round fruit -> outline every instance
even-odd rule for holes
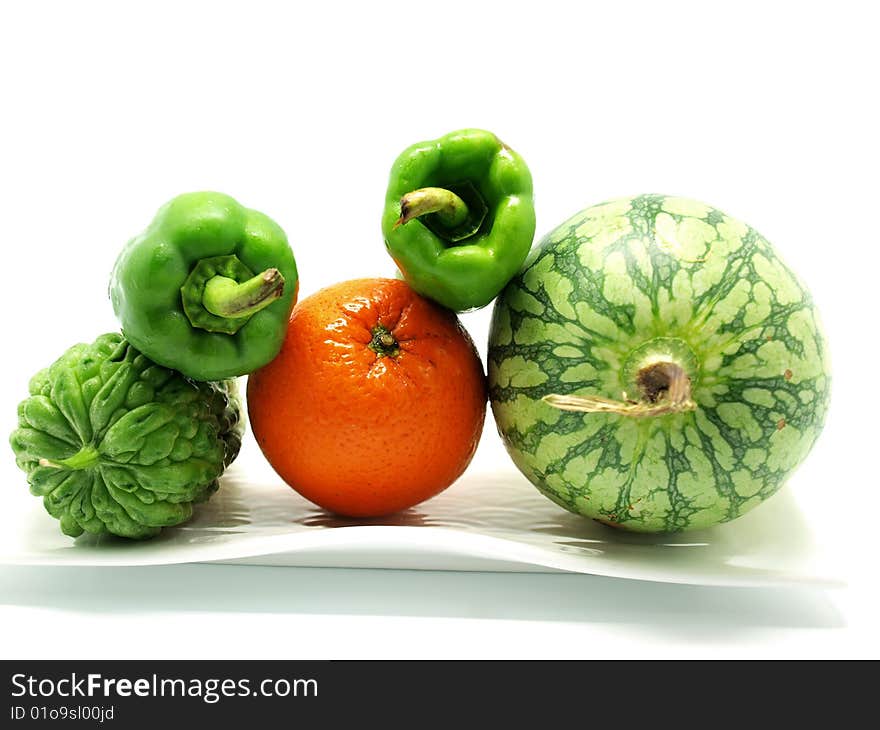
[[[737,518],[776,492],[811,449],[823,425],[829,399],[829,355],[809,293],[756,230],[706,205],[681,198],[647,195],[608,202],[582,211],[545,237],[495,304],[489,342],[490,399],[500,434],[516,465],[545,496],[573,512],[636,531],[657,532],[701,528]]]
[[[343,515],[363,517],[388,514],[410,507],[439,493],[459,477],[472,458],[480,438],[486,409],[486,387],[482,364],[471,339],[453,313],[417,295],[403,280],[362,279],[329,286],[299,303],[293,311],[282,351],[271,363],[250,375],[247,394],[251,426],[261,449],[278,474],[299,493],[324,508]]]

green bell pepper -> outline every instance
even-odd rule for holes
[[[249,373],[272,360],[280,350],[298,290],[298,278],[295,260],[284,231],[264,214],[245,208],[228,196],[211,191],[180,195],[161,208],[148,229],[125,245],[111,275],[110,298],[127,340],[152,360],[197,380],[219,380]]]
[[[32,494],[43,497],[45,509],[59,521],[63,533],[75,538],[85,532],[141,539],[157,535],[163,527],[180,524],[191,517],[194,504],[208,499],[218,488],[218,478],[239,453],[244,425],[235,381],[197,382],[151,361],[117,334],[104,334],[90,344],[77,344],[30,380],[30,396],[18,406],[18,426],[9,439],[19,467],[26,472]]]
[[[386,247],[407,283],[416,291],[455,311],[464,311],[483,307],[492,301],[520,268],[532,244],[535,228],[531,175],[523,159],[490,132],[466,128],[435,140],[416,144],[404,151],[392,166],[381,225]]]

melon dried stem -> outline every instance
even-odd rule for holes
[[[693,411],[698,407],[692,398],[690,378],[682,367],[672,362],[661,361],[647,365],[639,371],[637,381],[642,394],[642,401],[617,400],[596,396],[583,396],[551,394],[543,397],[543,401],[560,410],[585,413],[607,413],[637,418],[652,417]]]

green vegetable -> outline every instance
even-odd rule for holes
[[[297,293],[298,281],[295,260],[283,230],[264,214],[243,207],[230,197],[219,193],[205,192],[180,195],[161,208],[150,226],[125,246],[113,270],[109,294],[127,340],[153,360],[197,380],[219,380],[248,373],[271,361],[280,350]]]
[[[408,284],[416,291],[455,311],[463,311],[482,307],[492,301],[523,263],[533,240],[535,227],[531,174],[522,158],[488,131],[467,129],[451,133],[437,140],[415,144],[402,153],[392,167],[382,222],[386,247]]]
[[[829,358],[817,313],[805,288],[757,231],[709,206],[680,198],[646,195],[587,208],[546,236],[496,302],[489,340],[490,397],[497,426],[515,463],[543,494],[570,511],[633,530],[652,532],[703,528],[738,517],[774,494],[809,453],[822,428],[829,400]]]
[[[214,383],[196,382],[152,362],[118,334],[104,334],[90,344],[77,344],[30,381],[30,395],[18,408],[19,425],[9,438],[19,467],[26,472],[32,494],[42,496],[46,510],[60,521],[62,533],[74,537],[84,533],[110,533],[132,539],[156,535],[162,527],[177,525],[192,517],[192,504],[206,500],[218,487],[218,478],[239,452],[243,428],[240,405],[233,381]]]

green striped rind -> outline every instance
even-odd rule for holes
[[[489,342],[490,397],[498,429],[517,467],[550,499],[571,511],[638,531],[655,532],[701,528],[736,518],[776,492],[811,449],[823,425],[829,399],[830,375],[827,347],[809,293],[756,230],[704,204],[680,198],[647,195],[608,202],[582,211],[545,237],[495,303]],[[639,397],[633,382],[638,363],[655,354],[674,358],[690,373],[696,412],[640,419],[616,415],[563,412],[541,401],[546,394],[600,395],[608,398]]]

